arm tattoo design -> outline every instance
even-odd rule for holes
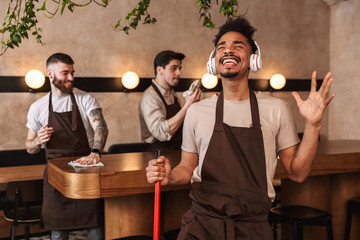
[[[93,109],[89,114],[89,119],[92,126],[94,130],[94,144],[93,148],[99,149],[102,150],[105,145],[108,134],[108,130],[107,125],[102,114],[102,112],[100,108],[96,108],[98,109]]]

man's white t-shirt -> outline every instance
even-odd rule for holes
[[[74,87],[73,93],[86,131],[89,143],[90,148],[92,148],[94,139],[94,133],[93,129],[90,124],[88,117],[89,113],[94,109],[98,109],[100,107],[96,99],[90,94],[80,90]],[[36,132],[44,125],[48,124],[49,108],[49,99],[50,93],[46,94],[46,95],[39,99],[31,105],[27,117],[27,122],[26,126],[30,129]],[[52,96],[53,111],[58,113],[72,111],[72,104],[70,94],[65,94],[61,96]]]

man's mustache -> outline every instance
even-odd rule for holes
[[[221,63],[222,62],[224,58],[229,57],[235,58],[239,61],[237,62],[241,62],[241,58],[237,56],[228,54],[224,55],[224,56],[220,58],[219,63]]]

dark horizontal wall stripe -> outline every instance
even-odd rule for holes
[[[121,78],[89,77],[76,77],[74,85],[80,89],[89,92],[143,92],[146,88],[150,86],[152,78],[141,78],[139,84],[135,89],[129,90],[123,87],[121,82]],[[271,88],[268,79],[249,79],[249,86],[253,89],[263,91],[310,91],[311,85],[311,81],[308,79],[288,79],[284,88],[280,90],[275,90]],[[47,77],[43,87],[39,89],[30,89],[25,83],[24,77],[14,76],[0,76],[0,92],[46,92],[50,91],[50,83]],[[185,91],[190,87],[191,83],[198,79],[192,78],[182,78],[180,82],[179,86],[175,87],[175,90],[180,92]],[[208,90],[201,87],[203,91],[221,91],[222,87],[220,80],[218,84],[214,89]],[[322,80],[317,80],[317,89],[320,87]]]

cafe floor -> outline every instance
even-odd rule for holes
[[[86,232],[86,230],[82,230],[84,231],[74,231],[70,233],[69,240],[88,240]],[[48,235],[39,236],[35,237],[30,237],[30,240],[51,240],[50,237],[49,233]],[[273,240],[281,240],[281,236],[280,238],[281,232],[281,227],[279,224],[277,227],[277,233],[278,231],[277,238],[275,239]],[[23,238],[17,238],[17,240],[26,240]]]
[[[69,240],[88,240],[87,235],[86,229],[82,231],[75,231],[71,232],[69,236]],[[30,240],[50,240],[50,234],[48,234],[46,235],[30,237]],[[24,240],[24,238],[19,238],[19,240]]]

